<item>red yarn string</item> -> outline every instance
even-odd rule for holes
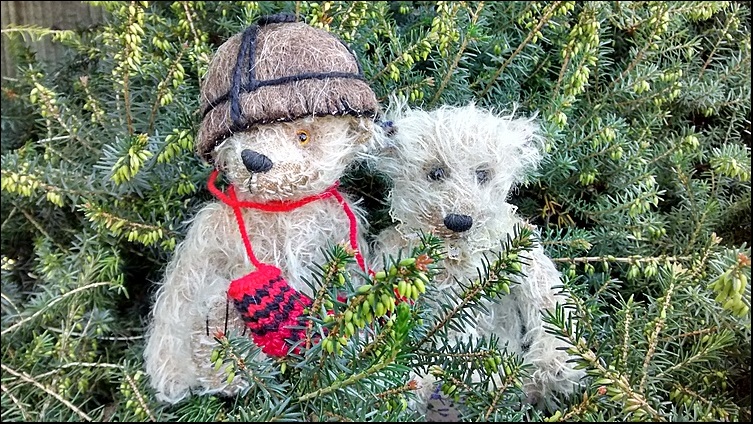
[[[262,264],[258,260],[255,256],[250,241],[243,219],[241,209],[236,205],[238,204],[233,204],[232,206],[235,217],[238,224],[241,235],[243,241],[249,258],[255,268],[259,269]]]
[[[334,196],[340,204],[348,217],[350,226],[350,243],[355,252],[357,263],[362,270],[366,270],[364,260],[357,246],[357,222],[354,214],[337,189],[339,181],[323,192],[318,194],[293,201],[281,201],[275,200],[265,203],[238,200],[233,186],[228,186],[229,196],[217,188],[215,184],[219,172],[215,169],[211,173],[208,180],[208,190],[222,202],[233,208],[234,213],[248,255],[253,265],[257,268],[261,265],[254,254],[242,215],[241,207],[253,208],[267,212],[287,212],[312,202]],[[370,268],[368,273],[374,273]]]
[[[357,223],[356,218],[354,214],[349,206],[345,201],[341,194],[337,190],[333,190],[333,194],[338,201],[341,205],[345,212],[348,217],[350,225],[350,242],[351,246],[355,251],[355,257],[359,266],[363,270],[365,270],[365,265],[364,260],[360,252],[357,248]]]

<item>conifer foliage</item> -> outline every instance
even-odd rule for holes
[[[544,2],[431,1],[359,2],[132,2],[90,2],[108,11],[105,25],[82,32],[25,27],[2,33],[19,62],[18,76],[2,83],[2,361],[2,421],[96,421],[421,420],[409,406],[415,387],[409,371],[417,367],[438,376],[444,397],[456,399],[461,419],[476,421],[694,421],[750,420],[751,15],[749,2],[726,1]],[[542,243],[561,271],[572,298],[546,318],[551,332],[566,340],[587,376],[572,398],[549,399],[544,410],[522,403],[521,380],[528,368],[493,339],[439,348],[436,342],[486,300],[504,296],[532,238],[524,227],[489,253],[476,281],[461,281],[453,293],[437,293],[430,282],[444,261],[441,241],[427,233],[420,248],[394,256],[375,276],[344,271],[353,253],[333,244],[327,262],[312,267],[310,282],[317,289],[302,350],[282,360],[261,359],[248,339],[219,333],[213,361],[232,379],[240,376],[255,383],[238,397],[201,396],[171,406],[157,402],[142,370],[144,334],[156,284],[195,211],[211,198],[205,183],[211,168],[193,154],[198,125],[199,83],[217,46],[262,15],[285,11],[339,36],[354,49],[375,92],[386,105],[391,93],[423,108],[474,101],[484,107],[538,114],[546,141],[546,158],[510,200],[541,232]],[[383,203],[390,182],[357,166],[343,179],[343,190],[365,199],[373,232],[390,225]],[[48,36],[67,47],[67,61],[41,64],[21,41]],[[445,304],[436,311],[422,305],[432,296]],[[571,308],[578,324],[567,323],[562,308]]]

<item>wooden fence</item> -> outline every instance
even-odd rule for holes
[[[96,7],[81,1],[0,1],[2,28],[5,32],[9,25],[42,27],[60,30],[86,28],[102,22],[104,18],[104,10],[100,7]],[[49,37],[45,37],[38,41],[29,41],[25,42],[36,52],[37,59],[46,62],[54,62],[59,60],[62,55],[62,48],[51,42]],[[13,77],[15,73],[15,64],[9,52],[8,34],[4,33],[1,38],[2,47],[1,72],[3,77]]]

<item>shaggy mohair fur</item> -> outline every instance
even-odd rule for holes
[[[463,107],[443,106],[433,111],[410,109],[398,104],[385,116],[394,126],[377,138],[377,153],[369,158],[375,167],[391,178],[393,186],[389,195],[390,214],[396,225],[378,234],[372,255],[378,262],[383,254],[395,256],[399,250],[414,245],[420,230],[433,233],[443,239],[447,252],[444,269],[435,281],[437,291],[445,290],[460,281],[476,280],[484,253],[500,249],[500,242],[512,234],[514,225],[523,221],[516,214],[516,207],[506,202],[509,191],[541,158],[541,142],[534,119],[516,118],[512,115],[498,115],[471,105]],[[479,312],[476,321],[459,332],[449,331],[447,343],[454,343],[455,337],[465,340],[496,335],[509,351],[522,356],[525,362],[532,365],[531,377],[523,386],[530,402],[546,402],[554,393],[567,394],[573,391],[582,374],[566,361],[571,357],[562,349],[566,344],[544,330],[543,312],[567,301],[567,295],[554,287],[562,284],[557,270],[539,244],[524,256],[523,277],[516,279],[510,294],[487,306],[488,313]],[[472,219],[472,227],[458,233],[447,228],[444,220],[449,214],[466,215]],[[430,376],[419,376],[421,404],[418,408],[424,407],[433,390],[434,379]]]
[[[221,45],[212,60],[201,88],[202,121],[197,140],[197,155],[218,168],[233,185],[239,200],[262,204],[274,201],[294,201],[323,193],[337,182],[370,135],[378,104],[375,95],[363,78],[361,67],[350,49],[334,35],[295,21],[294,15],[267,15]],[[195,217],[184,240],[179,244],[157,293],[145,351],[146,370],[159,399],[175,403],[192,392],[233,394],[249,383],[240,378],[227,385],[223,369],[215,370],[210,359],[218,330],[230,335],[250,335],[234,305],[229,305],[228,290],[231,282],[254,271],[238,227],[232,207],[216,201],[205,206]],[[311,276],[313,265],[325,263],[324,250],[334,243],[349,243],[350,220],[335,198],[321,199],[286,212],[268,212],[251,208],[241,210],[253,251],[260,263],[279,267],[288,287],[311,297],[313,291],[302,279]],[[346,199],[358,221],[359,251],[366,257],[362,235],[366,231],[364,213]]]
[[[146,369],[159,400],[175,403],[192,392],[197,394],[212,393],[234,394],[248,383],[238,376],[230,386],[225,381],[224,369],[215,371],[209,357],[217,344],[213,336],[219,329],[230,335],[249,334],[232,304],[228,305],[227,291],[231,281],[251,272],[253,268],[246,253],[232,209],[223,203],[214,202],[205,206],[193,219],[185,239],[178,246],[157,294],[145,352]],[[263,125],[230,137],[213,151],[213,161],[235,186],[239,199],[263,203],[273,200],[295,200],[325,191],[341,177],[371,132],[372,121],[368,118],[326,116],[304,118],[291,122]],[[254,209],[243,209],[243,216],[255,254],[260,261],[278,266],[291,288],[312,297],[312,290],[301,278],[312,280],[312,265],[326,262],[322,250],[335,243],[348,244],[349,221],[336,199],[323,199],[288,212],[265,212]],[[248,148],[268,157],[274,165],[266,173],[252,173],[244,166],[241,153]],[[366,232],[364,215],[359,207],[348,202],[359,220],[359,233]],[[308,141],[302,145],[298,136],[301,129],[309,133]],[[358,244],[363,255],[365,246],[362,237]]]

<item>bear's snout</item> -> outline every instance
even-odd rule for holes
[[[270,170],[273,166],[273,162],[269,158],[264,155],[257,152],[249,149],[242,150],[241,156],[243,163],[247,169],[251,172],[266,172]]]
[[[450,214],[445,217],[444,222],[445,227],[455,232],[463,232],[468,230],[472,227],[473,221],[472,217],[466,215],[454,214]]]

